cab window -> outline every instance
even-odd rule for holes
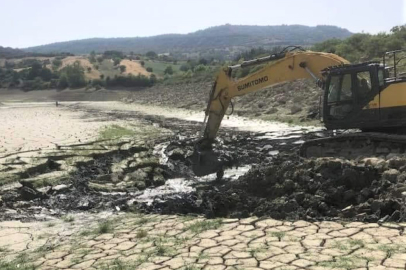
[[[340,81],[340,76],[332,76],[330,80],[328,95],[328,102],[335,102],[339,101],[339,97]]]
[[[368,71],[364,71],[362,72],[358,72],[357,75],[357,85],[358,93],[359,91],[361,97],[365,97],[371,90],[371,79],[370,72]]]
[[[348,101],[352,99],[352,83],[351,74],[346,74],[342,75],[336,75],[331,77],[329,86],[328,91],[328,102]]]
[[[379,86],[383,86],[384,84],[384,73],[383,69],[379,69],[378,72],[378,76]]]
[[[351,74],[345,74],[343,77],[342,82],[341,93],[340,97],[340,101],[349,100],[353,99],[352,98],[352,89],[351,91],[352,85]]]

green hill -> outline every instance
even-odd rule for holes
[[[125,52],[144,53],[151,50],[160,53],[182,54],[185,56],[205,56],[201,54],[210,55],[214,57],[219,56],[232,56],[250,48],[261,46],[265,48],[284,45],[310,45],[333,38],[343,39],[350,36],[352,33],[345,29],[334,26],[330,26],[322,25],[313,27],[297,25],[262,26],[234,25],[227,24],[225,25],[212,27],[187,34],[168,34],[149,37],[105,38],[95,38],[62,42],[27,48],[23,50],[29,52],[44,53],[67,52],[78,54],[84,54],[89,53],[93,50],[97,52],[102,52],[108,50],[117,50]]]

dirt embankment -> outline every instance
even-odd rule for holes
[[[321,90],[317,88],[312,81],[304,80],[300,80],[288,83],[272,87],[240,97],[233,99],[234,109],[234,114],[241,116],[266,120],[272,120],[292,123],[313,124],[318,124],[320,95],[322,94]],[[173,85],[169,85],[159,84],[154,87],[131,93],[126,101],[148,104],[161,105],[194,110],[205,110],[208,100],[209,93],[211,89],[213,82],[198,82]],[[231,113],[231,105],[228,112]]]
[[[120,63],[120,65],[124,65],[126,68],[125,72],[123,73],[126,75],[131,74],[135,76],[136,76],[139,74],[149,77],[151,73],[147,71],[146,70],[139,62],[126,59],[123,59]]]

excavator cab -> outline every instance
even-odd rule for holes
[[[366,131],[386,131],[390,132],[398,130],[406,125],[406,50],[398,50],[385,53],[383,59],[382,64],[378,62],[369,62],[358,64],[334,66],[321,70],[325,81],[324,88],[323,110],[322,114],[324,123],[327,129],[360,129]]]
[[[342,129],[367,127],[373,123],[379,120],[379,110],[369,110],[369,108],[378,108],[380,104],[374,104],[370,102],[378,95],[384,84],[384,66],[376,62],[366,62],[368,63],[330,67],[322,71],[323,76],[325,79],[323,105],[323,121],[328,129]]]

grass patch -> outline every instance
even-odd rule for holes
[[[0,247],[0,253],[10,252],[9,251],[9,249],[5,247]]]
[[[45,233],[40,235],[39,234],[38,239],[43,239],[51,237],[52,235],[48,233]]]
[[[192,238],[186,237],[178,237],[180,238],[175,238],[175,245],[180,245],[184,244]]]
[[[158,244],[155,249],[152,253],[158,256],[173,256],[175,254],[175,250],[172,247],[160,244]]]
[[[348,250],[356,246],[363,247],[365,245],[363,241],[359,239],[351,239],[347,241],[335,241],[332,246],[334,248],[341,250]]]
[[[364,245],[365,245],[363,241],[359,239],[353,239],[349,240],[349,243],[351,247],[356,246],[364,247]]]
[[[348,248],[347,244],[346,246],[342,241],[335,241],[332,245],[333,248],[341,250],[347,250]]]
[[[14,260],[10,261],[2,261],[0,258],[0,269],[5,270],[34,270],[37,268],[29,262],[32,261],[26,253],[20,253]]]
[[[338,258],[334,261],[322,262],[319,263],[319,266],[330,268],[350,269],[354,268],[356,266],[354,261],[352,258],[348,257],[336,257]]]
[[[131,262],[124,262],[118,259],[116,259],[112,262],[107,264],[104,264],[100,265],[100,269],[103,270],[130,270],[137,269],[137,268],[141,263],[137,262],[139,261]]]
[[[197,216],[188,215],[184,215],[186,216],[181,216],[181,220],[185,222],[194,220],[196,217]]]
[[[198,256],[198,260],[208,260],[210,258],[209,254],[208,254],[204,252],[200,253]]]
[[[58,244],[48,243],[46,244],[45,244],[35,249],[34,252],[42,256],[42,255],[46,255],[44,254],[51,252],[49,251],[53,251],[59,246]]]
[[[0,173],[0,187],[4,185],[12,183],[17,181],[18,179],[19,181],[19,177],[15,175],[6,174],[4,173]]]
[[[398,245],[390,245],[384,244],[386,245],[382,245],[378,246],[378,249],[386,253],[388,258],[389,258],[394,254],[397,252],[404,252],[405,250],[404,248]]]
[[[137,230],[136,238],[145,238],[147,235],[148,234],[147,231],[143,230],[139,230],[138,232]]]
[[[81,236],[98,235],[102,234],[111,233],[114,231],[113,222],[111,221],[104,221],[100,223],[99,223],[96,229],[90,230],[86,230],[81,232],[80,234]]]
[[[116,125],[112,125],[107,127],[106,127],[99,132],[99,134],[100,138],[106,140],[115,139],[127,136],[130,136],[134,135],[134,131],[130,129]]]
[[[97,229],[96,232],[98,234],[104,234],[113,232],[113,227],[111,222],[110,221],[106,221],[104,222],[103,222],[99,224]]]
[[[222,220],[220,219],[217,219],[213,220],[208,220],[198,221],[194,223],[191,224],[185,228],[185,232],[187,230],[189,230],[194,233],[200,233],[209,230],[218,229],[222,224]]]
[[[200,270],[202,269],[195,266],[192,264],[188,264],[186,265],[180,269],[184,270]]]
[[[60,218],[65,222],[70,223],[74,222],[75,218],[73,216],[69,215],[65,215]]]
[[[148,60],[149,61],[145,61],[144,69],[145,67],[145,69],[149,67],[153,69],[153,73],[159,76],[160,77],[164,77],[164,72],[167,67],[168,66],[172,66],[173,70],[175,73],[179,73],[180,71],[180,67],[182,63],[180,60],[176,65],[172,63],[158,61]]]
[[[110,59],[105,59],[101,62],[103,63],[98,64],[99,66],[99,72],[105,76],[106,79],[108,76],[112,79],[113,79],[115,75],[120,75],[120,73],[119,69],[114,68],[114,64],[113,63]]]
[[[268,235],[274,236],[272,237],[277,237],[280,242],[284,237],[285,237],[286,233],[282,231],[272,231],[268,233],[270,234]]]
[[[135,220],[133,224],[136,225],[144,225],[150,222],[156,221],[155,220],[154,218],[142,217],[140,218],[139,218],[136,220]]]
[[[248,251],[252,257],[255,257],[257,253],[260,253],[266,251],[266,246],[262,246],[264,247],[260,247],[249,249]]]

